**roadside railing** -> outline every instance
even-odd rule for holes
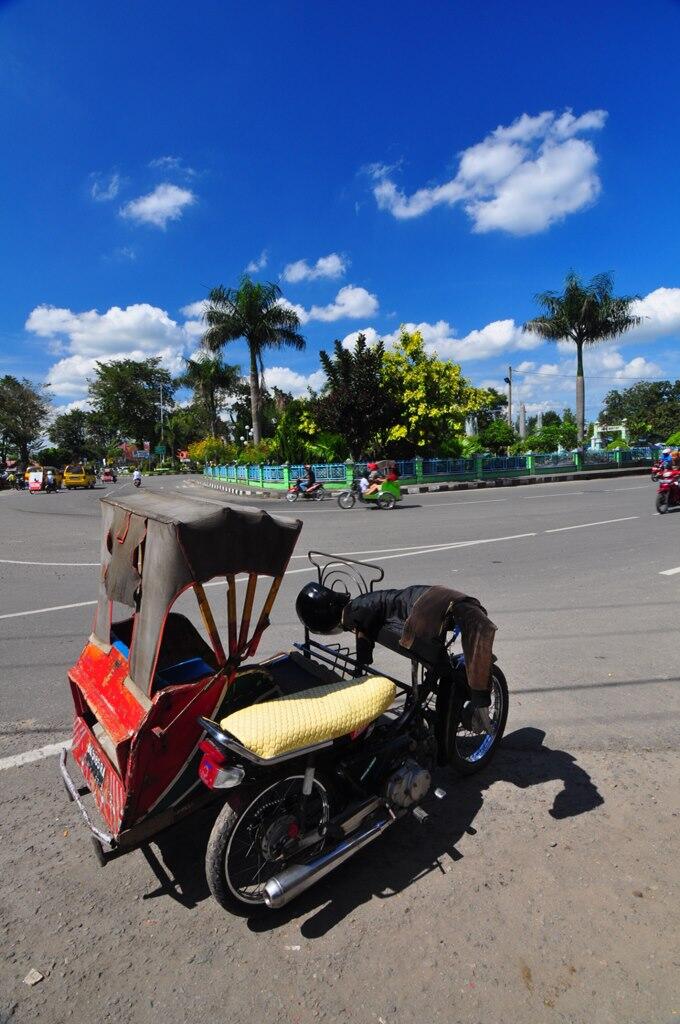
[[[476,456],[469,458],[416,458],[408,460],[396,460],[400,483],[408,485],[443,481],[488,480],[574,471],[585,469],[611,469],[650,465],[657,453],[648,447],[638,447],[627,450],[605,451],[587,450],[580,452],[529,453],[510,456]],[[305,473],[303,465],[239,465],[204,466],[204,475],[215,482],[273,489],[286,489]],[[366,463],[343,462],[313,464],[314,475],[329,489],[341,489],[349,486],[356,475],[366,470]]]

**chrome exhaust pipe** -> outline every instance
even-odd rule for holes
[[[292,865],[270,879],[264,886],[264,903],[271,909],[279,909],[285,905],[350,858],[356,853],[382,834],[394,821],[395,817],[379,818],[379,820],[349,836],[332,849],[325,852],[306,864]]]

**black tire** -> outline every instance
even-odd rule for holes
[[[298,492],[289,490],[286,495],[286,499],[288,502],[293,503],[297,501],[299,496]]]
[[[396,499],[394,495],[389,493],[384,494],[380,494],[377,499],[377,504],[380,509],[387,510],[393,510],[396,504]]]
[[[278,841],[286,842],[281,829],[285,830],[296,804],[296,797],[301,791],[304,775],[295,774],[264,784],[259,789],[252,792],[238,812],[226,803],[215,822],[207,847],[205,863],[206,877],[212,895],[224,909],[244,915],[265,905],[262,892],[265,882],[287,865],[285,855],[268,857],[267,844],[274,848],[278,839],[271,834],[279,829]],[[316,799],[313,814],[319,809],[319,824],[327,824],[330,817],[330,798],[326,786],[315,776],[314,785]],[[243,885],[240,890],[235,880],[248,874],[253,868],[243,867],[245,859],[252,853],[261,866],[256,873],[257,887]],[[247,888],[255,888],[255,892],[247,893]],[[279,799],[277,789],[283,796],[283,800]],[[239,840],[243,843],[240,849],[237,845]],[[316,851],[309,849],[309,857]],[[239,830],[245,834],[242,841]],[[248,849],[241,855],[244,846]]]
[[[314,494],[314,501],[323,501],[325,496],[325,492],[321,486]]]
[[[339,507],[346,510],[353,508],[356,502],[356,495],[351,491],[343,491],[338,495],[337,500]]]
[[[448,713],[442,708],[447,718],[439,732],[439,742],[444,744],[444,760],[459,774],[465,776],[475,774],[487,766],[492,759],[501,741],[507,722],[509,699],[507,682],[503,673],[496,664],[492,671],[492,705],[488,710],[495,725],[493,737],[480,733],[476,743],[474,734],[466,728],[463,719],[469,717],[470,711],[468,702],[456,694],[455,689],[448,706]]]
[[[664,514],[668,512],[669,506],[669,496],[668,492],[662,492],[657,494],[656,501],[656,508],[659,514]]]

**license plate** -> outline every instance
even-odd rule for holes
[[[97,785],[101,788],[104,781],[106,769],[103,762],[93,747],[89,744],[85,756],[84,761]]]

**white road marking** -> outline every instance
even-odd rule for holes
[[[637,519],[639,519],[639,516],[630,516],[609,520],[580,524],[559,528],[555,528],[544,531],[546,533],[551,533],[560,532],[594,526],[604,525]]]
[[[49,607],[38,609],[11,613],[7,613],[0,615],[0,620],[30,615],[34,615],[56,611],[97,605],[97,600],[88,601]]]
[[[561,497],[575,495],[582,495],[586,493],[590,493],[592,492],[578,491],[573,491],[569,492],[562,492],[554,494],[539,495],[535,495],[532,497],[548,498]],[[519,495],[519,497],[526,499],[530,499],[532,495],[529,494],[525,495]]]
[[[649,483],[644,485],[639,485],[627,487],[607,488],[601,489],[604,491],[614,493],[621,491],[633,490],[642,489],[649,489]]]
[[[662,571],[658,574],[669,576],[674,575],[680,573],[680,567],[674,568]]]
[[[25,752],[0,759],[0,771],[38,761],[51,756],[59,755],[64,747],[70,748],[70,740],[64,740],[60,742],[47,745],[40,748],[36,748]]]
[[[468,501],[454,502],[448,501],[430,502],[426,505],[421,506],[423,511],[436,506],[446,506],[451,507],[452,504],[461,506],[471,504],[496,502],[509,500],[506,498],[494,498],[492,499],[471,499]]]
[[[99,562],[85,563],[59,562],[19,561],[21,560],[0,559],[0,564],[10,564],[28,566],[64,567],[97,567],[101,564]]]

